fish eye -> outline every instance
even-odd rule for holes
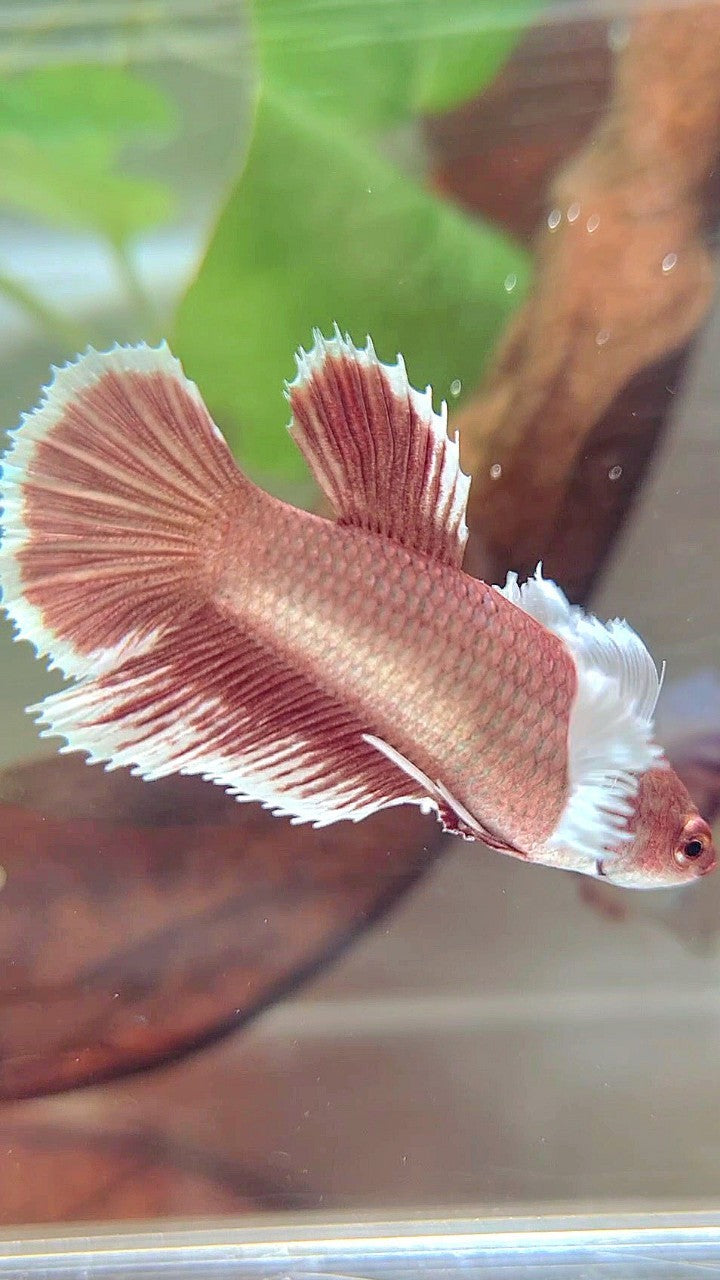
[[[686,823],[682,838],[675,850],[675,860],[681,866],[686,866],[697,861],[712,850],[712,835],[709,827],[699,816],[695,815]]]

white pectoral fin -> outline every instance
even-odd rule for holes
[[[434,781],[407,758],[385,741],[373,735],[363,734],[364,741],[372,746],[412,779],[424,794],[421,804],[423,808],[436,810],[445,831],[468,840],[480,840],[494,848],[521,857],[526,856],[510,845],[475,818],[440,780]]]
[[[661,682],[655,663],[641,639],[624,621],[615,620],[606,624],[569,602],[556,584],[543,578],[539,565],[535,576],[520,586],[516,574],[509,574],[504,588],[494,588],[564,641],[576,664],[578,685],[569,723],[568,758],[570,793],[558,825],[547,842],[548,846],[568,846],[591,859],[602,858],[605,852],[630,836],[626,822],[632,811],[640,774],[663,756],[654,740],[653,717]]]

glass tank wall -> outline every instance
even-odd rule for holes
[[[600,619],[626,617],[665,669],[655,734],[709,824],[720,808],[720,654],[718,647],[720,316],[714,303],[720,126],[720,4],[453,0],[161,0],[60,3],[0,4],[0,409],[10,432],[58,367],[88,347],[166,340],[198,387],[243,471],[294,506],[333,516],[288,432],[284,382],[295,375],[294,353],[335,324],[391,362],[402,351],[411,383],[445,401],[471,483],[465,572],[494,584],[536,567]],[[108,1267],[108,1274],[185,1273],[389,1275],[467,1273],[556,1274],[555,1267],[597,1265],[599,1274],[665,1275],[664,1266],[714,1264],[720,1164],[720,877],[645,893],[515,858],[448,834],[417,806],[391,807],[357,824],[295,825],[197,778],[173,776],[150,782],[62,753],[24,710],[64,683],[2,622],[0,647],[0,1276]],[[459,640],[449,612],[443,641],[450,656]]]

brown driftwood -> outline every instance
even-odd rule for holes
[[[425,135],[432,161],[431,180],[436,192],[500,226],[522,241],[531,241],[545,212],[548,185],[562,164],[583,145],[606,109],[610,91],[611,61],[607,22],[599,19],[558,18],[557,11],[553,18],[546,14],[524,34],[503,69],[482,95],[447,113],[425,120]]]
[[[18,1098],[70,1088],[170,1060],[233,1029],[309,975],[391,905],[428,865],[442,836],[438,823],[410,807],[401,818],[392,809],[358,825],[346,823],[320,831],[273,817],[256,805],[239,805],[218,788],[187,777],[145,784],[123,770],[108,774],[73,755],[10,769],[0,776],[0,848],[7,878],[0,899],[0,1099]]]
[[[616,56],[610,105],[582,151],[556,174],[546,198],[542,224],[535,240],[536,270],[533,288],[506,335],[484,386],[452,419],[460,430],[465,464],[472,476],[470,527],[481,540],[494,577],[501,577],[509,567],[528,574],[538,561],[578,597],[586,594],[617,530],[664,421],[687,348],[708,310],[715,274],[706,242],[707,222],[718,218],[707,202],[708,183],[720,144],[720,5],[707,3],[646,10],[629,22],[627,40]],[[447,191],[451,181],[446,166],[439,180]]]

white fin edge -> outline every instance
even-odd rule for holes
[[[0,462],[0,491],[2,538],[0,544],[0,571],[1,603],[15,629],[14,639],[30,641],[38,658],[48,657],[48,670],[60,670],[64,676],[81,677],[88,672],[108,669],[119,657],[136,656],[152,647],[153,639],[130,637],[117,648],[88,656],[80,655],[71,643],[62,640],[46,627],[40,610],[25,598],[18,555],[29,540],[23,512],[23,486],[32,473],[34,455],[39,444],[51,433],[70,403],[96,383],[109,369],[149,374],[160,371],[174,377],[203,406],[198,387],[185,377],[180,361],[173,356],[166,342],[162,341],[158,346],[117,344],[104,353],[90,347],[81,355],[62,366],[51,366],[52,380],[42,388],[39,403],[30,411],[22,414],[19,425],[9,433],[10,443]]]
[[[543,578],[540,564],[533,578],[520,585],[516,574],[509,572],[505,586],[494,589],[560,638],[571,654],[577,668],[578,686],[569,721],[568,740],[569,797],[555,829],[545,842],[548,848],[566,845],[592,858],[601,857],[631,836],[626,824],[638,789],[638,775],[662,760],[663,753],[654,740],[653,715],[661,684],[657,668],[644,643],[626,622],[616,619],[606,624],[569,602],[556,583]]]
[[[428,386],[423,393],[415,389],[409,381],[404,359],[398,352],[395,364],[385,363],[378,358],[371,337],[367,334],[365,347],[357,347],[347,333],[343,334],[335,321],[332,338],[326,338],[320,329],[313,328],[313,346],[309,352],[300,346],[296,354],[297,373],[294,379],[286,383],[285,394],[288,399],[293,388],[307,384],[315,374],[321,374],[328,357],[346,357],[362,367],[380,367],[399,401],[410,400],[418,419],[427,426],[434,448],[434,467],[441,466],[435,510],[442,513],[443,522],[456,529],[457,563],[461,565],[469,534],[466,518],[467,505],[472,477],[463,471],[460,464],[459,432],[449,435],[447,402],[442,400],[439,414],[434,411],[432,387]],[[321,476],[325,470],[325,459],[316,459],[317,473]],[[327,492],[332,501],[333,493]]]
[[[383,801],[367,800],[365,787],[351,779],[305,800],[300,793],[304,784],[317,775],[317,763],[304,760],[307,741],[302,735],[290,734],[263,758],[260,753],[237,769],[224,756],[197,755],[197,715],[221,712],[221,701],[213,696],[194,706],[185,718],[175,716],[170,732],[178,751],[167,761],[167,734],[159,734],[144,750],[143,764],[137,762],[137,744],[120,745],[127,737],[127,728],[101,725],[93,736],[86,729],[77,734],[72,724],[85,705],[90,712],[97,710],[91,681],[81,681],[26,709],[40,727],[40,739],[64,738],[57,754],[84,753],[87,765],[101,765],[106,773],[126,767],[132,775],[149,782],[176,774],[199,777],[222,788],[239,803],[258,803],[274,816],[289,819],[292,825],[309,824],[318,829],[343,821],[359,822],[384,809],[412,803],[427,811],[426,799],[410,794]],[[275,787],[276,771],[285,779],[291,770],[293,791]],[[113,710],[113,698],[103,698],[104,711]]]

